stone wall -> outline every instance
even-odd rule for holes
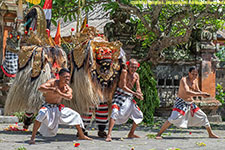
[[[223,61],[219,63],[216,73],[216,84],[219,84],[223,86],[225,91],[225,61]],[[225,118],[225,104],[221,105],[223,106],[220,106],[218,110],[218,114],[220,114],[224,122]]]
[[[221,61],[218,65],[216,72],[216,83],[222,85],[224,88],[225,86],[225,61]]]

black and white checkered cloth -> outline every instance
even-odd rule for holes
[[[125,100],[129,98],[131,101],[133,97],[133,94],[130,93],[123,90],[124,89],[118,88],[117,88],[114,94],[113,100],[112,104],[115,104],[119,106],[120,107],[121,107]]]
[[[15,53],[9,52],[11,51],[6,51],[5,55],[5,59],[2,66],[3,66],[3,67],[6,73],[7,72],[9,74],[16,74],[18,69],[18,55]]]
[[[189,108],[189,106],[192,112],[193,110],[193,114],[196,109],[199,109],[198,106],[193,103],[190,103],[190,104],[187,102],[186,102],[182,99],[178,97],[176,97],[176,101],[174,105],[173,110],[174,110],[178,109],[184,112],[186,112]]]
[[[46,102],[43,104],[42,103],[42,107],[52,108],[57,107],[59,107],[60,104],[50,104]]]

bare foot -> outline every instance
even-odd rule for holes
[[[30,139],[29,144],[35,144],[35,140],[31,140]]]
[[[160,136],[156,135],[155,139],[160,140],[164,139],[161,137],[163,136]]]
[[[128,138],[140,138],[140,136],[133,134],[129,133],[128,136]]]
[[[211,133],[209,136],[209,138],[218,138],[220,137],[214,134],[215,133]]]
[[[88,137],[84,135],[83,136],[79,136],[78,139],[81,140],[91,140],[93,139]]]
[[[107,135],[106,142],[111,142],[112,140],[111,136],[109,135]]]

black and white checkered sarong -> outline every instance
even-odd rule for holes
[[[124,102],[127,98],[130,98],[132,101],[133,95],[133,94],[127,92],[119,88],[117,88],[114,94],[113,100],[112,104],[114,105],[115,104],[120,107],[121,107]]]
[[[16,74],[18,69],[18,55],[15,53],[9,52],[11,51],[6,51],[5,55],[5,59],[2,66],[5,72],[11,75]]]
[[[185,115],[185,113],[189,108],[190,107],[192,115],[197,111],[199,110],[199,107],[193,103],[190,103],[190,104],[187,102],[186,102],[182,99],[178,97],[176,97],[176,101],[173,108],[173,111],[177,111],[183,115]]]

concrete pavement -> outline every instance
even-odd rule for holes
[[[89,132],[89,136],[94,140],[90,141],[77,140],[76,136],[76,129],[72,127],[64,126],[60,126],[57,137],[49,138],[45,138],[38,135],[36,139],[36,145],[29,145],[28,142],[31,136],[31,131],[32,127],[30,127],[28,132],[22,131],[4,131],[4,129],[10,125],[8,124],[0,124],[0,150],[36,150],[40,149],[45,150],[102,150],[130,150],[134,147],[134,150],[169,150],[177,148],[177,150],[210,150],[225,149],[225,123],[219,123],[221,124],[213,123],[212,127],[215,133],[221,137],[220,139],[209,139],[206,130],[202,128],[180,129],[173,127],[169,129],[165,132],[163,140],[155,140],[154,135],[159,131],[159,127],[161,124],[152,128],[148,127],[141,126],[137,128],[136,134],[142,137],[138,139],[127,139],[126,137],[129,131],[130,125],[116,126],[113,131],[113,142],[105,142],[104,139],[97,137],[97,130],[90,128]],[[78,143],[81,144],[77,147],[74,147],[74,143]],[[22,123],[19,123],[19,128],[22,128]]]

